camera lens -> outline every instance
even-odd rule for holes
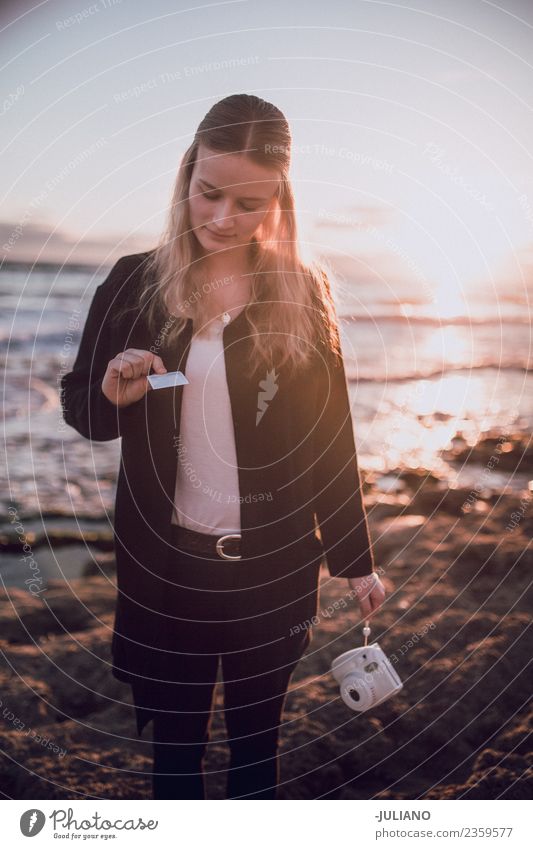
[[[372,691],[368,684],[360,674],[351,673],[343,679],[341,686],[341,697],[345,704],[352,710],[359,712],[367,710],[373,703]]]

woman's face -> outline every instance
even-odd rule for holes
[[[191,227],[202,247],[208,252],[218,251],[225,247],[230,248],[248,244],[274,203],[274,197],[280,183],[280,175],[278,169],[268,169],[256,164],[244,154],[219,154],[200,144],[197,160],[194,166],[189,191],[189,210]]]

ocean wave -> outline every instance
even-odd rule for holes
[[[490,371],[509,372],[528,374],[533,373],[533,365],[510,363],[503,363],[493,362],[468,365],[463,364],[457,365],[452,364],[426,370],[412,371],[401,373],[367,373],[355,372],[349,369],[346,370],[347,381],[351,383],[398,383],[445,377],[450,374]]]
[[[408,316],[395,313],[373,313],[370,309],[368,313],[356,314],[352,312],[338,315],[347,324],[365,323],[369,324],[394,323],[405,325],[420,325],[434,327],[456,326],[465,327],[475,327],[511,325],[526,326],[531,324],[531,316],[506,315],[482,317],[462,316],[443,318],[425,315],[414,315]]]

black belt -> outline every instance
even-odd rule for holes
[[[223,559],[230,560],[241,560],[241,555],[240,546],[241,534],[230,534],[218,535],[204,534],[176,524],[172,524],[172,541],[180,548],[195,553],[212,556],[217,556]]]

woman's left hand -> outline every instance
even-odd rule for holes
[[[368,619],[381,607],[386,596],[386,591],[377,573],[373,572],[368,575],[354,578],[348,578],[349,585],[356,593],[359,604],[362,619]]]

